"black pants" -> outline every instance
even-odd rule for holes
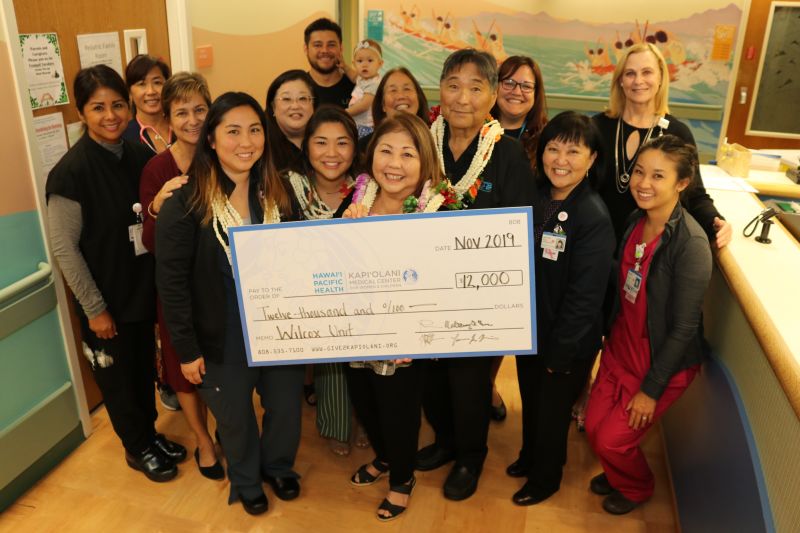
[[[81,322],[84,346],[84,355],[90,360],[94,378],[101,392],[113,428],[127,451],[133,454],[142,453],[152,442],[155,435],[154,423],[157,417],[154,386],[155,372],[154,360],[155,343],[153,322],[117,323],[117,335],[111,339],[100,339],[89,329],[87,318],[81,314]]]
[[[567,440],[571,416],[571,409],[584,387],[593,364],[593,359],[576,362],[569,374],[548,372],[539,355],[516,356],[517,372],[522,402],[523,440],[520,461],[528,470],[529,483],[542,494],[553,494],[559,489],[562,476],[562,471],[567,459]]]
[[[355,368],[347,367],[348,388],[353,406],[359,419],[364,426],[376,455],[376,460],[390,464],[390,485],[398,485],[408,482],[413,474],[421,420],[422,376],[423,363],[414,361],[410,366],[396,369],[395,374],[390,376],[377,375],[371,368]]]
[[[299,477],[293,470],[301,432],[301,396],[305,368],[301,365],[283,366],[249,367],[244,363],[217,364],[206,361],[206,373],[198,391],[216,419],[224,452],[228,465],[228,477],[231,484],[229,503],[241,497],[252,499],[263,493],[261,473],[275,477]],[[253,403],[253,389],[258,392],[264,412],[262,420],[262,432],[260,436]]]
[[[455,451],[457,464],[463,465],[476,472],[480,472],[488,450],[487,441],[491,410],[491,391],[492,387],[490,377],[492,357],[469,357],[434,360],[428,362],[424,379],[423,407],[427,419],[435,431],[437,446]]]

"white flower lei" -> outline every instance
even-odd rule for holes
[[[504,133],[504,129],[497,120],[493,119],[481,127],[477,150],[466,173],[452,188],[461,200],[464,195],[477,181],[491,158],[496,141]],[[439,115],[430,128],[435,142],[441,170],[445,174],[443,147],[444,149],[444,135],[446,127],[443,115]],[[436,198],[431,199],[426,206],[425,212],[434,212],[428,209],[434,205],[438,208],[444,200],[441,194],[437,195],[442,199]]]
[[[288,174],[289,181],[293,189],[299,205],[307,220],[324,219],[331,219],[335,211],[328,206],[313,190],[308,178],[291,170]],[[309,195],[313,195],[314,199],[310,202],[308,201]]]
[[[372,178],[370,178],[366,185],[364,195],[359,203],[365,206],[369,214],[374,203],[378,193],[379,187],[376,181]]]
[[[217,239],[225,251],[229,264],[232,264],[232,257],[229,245],[229,235],[228,228],[245,225],[240,215],[232,205],[229,198],[225,197],[225,201],[223,203],[220,198],[215,199],[211,206],[212,210],[212,224]],[[280,223],[280,213],[277,205],[274,203],[265,209],[264,224]],[[225,238],[221,235],[224,231]]]

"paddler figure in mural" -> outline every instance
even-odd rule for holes
[[[611,60],[608,47],[606,45],[605,41],[602,37],[597,39],[597,47],[593,48],[586,46],[584,47],[586,55],[590,62],[590,67],[593,73],[604,74],[613,71],[615,67]]]
[[[490,53],[494,57],[498,64],[501,64],[508,56],[504,48],[502,29],[493,21],[485,35],[481,32],[474,20],[472,20],[476,42],[476,49]]]

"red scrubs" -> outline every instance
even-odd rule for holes
[[[698,371],[698,366],[682,370],[673,376],[661,397],[657,400],[654,417],[643,429],[635,430],[628,426],[629,413],[625,408],[638,391],[651,365],[650,343],[647,322],[646,284],[650,264],[661,235],[647,244],[640,262],[641,285],[634,303],[628,301],[623,288],[629,271],[635,268],[635,245],[641,242],[645,218],[642,218],[629,237],[624,248],[619,270],[620,308],[602,353],[600,368],[590,396],[586,414],[586,431],[590,444],[599,458],[610,485],[628,499],[635,502],[643,502],[651,497],[654,489],[654,478],[639,445],[651,426],[686,389]],[[657,310],[664,314],[668,310]]]

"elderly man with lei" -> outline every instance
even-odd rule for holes
[[[497,98],[498,75],[496,62],[490,54],[472,49],[465,49],[454,52],[446,59],[440,79],[441,113],[431,125],[440,165],[450,184],[437,187],[425,201],[425,210],[450,209],[475,209],[533,205],[534,181],[529,162],[521,145],[517,140],[503,136],[503,128],[489,114]],[[475,492],[487,451],[487,439],[491,408],[491,357],[469,357],[433,361],[428,365],[423,402],[425,415],[435,430],[435,442],[418,451],[416,465],[418,470],[433,470],[455,459],[455,463],[444,485],[444,496],[452,500],[464,500]]]

